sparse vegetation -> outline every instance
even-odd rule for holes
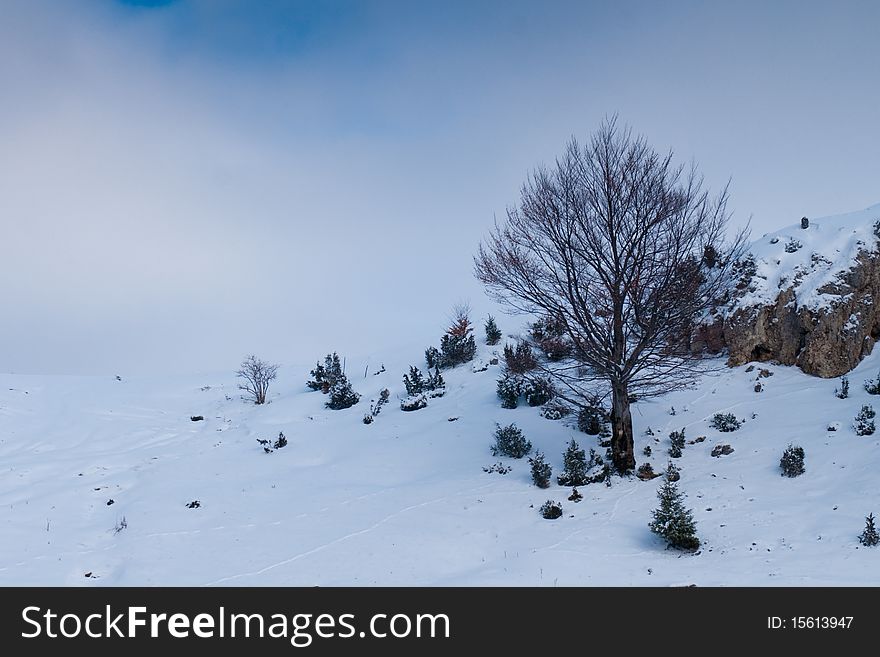
[[[550,486],[552,471],[551,467],[545,460],[544,455],[541,451],[537,451],[534,457],[529,458],[532,480],[535,485],[540,488],[545,489]]]
[[[269,386],[270,382],[276,378],[279,365],[269,363],[259,359],[253,355],[249,355],[243,360],[237,373],[237,377],[243,381],[238,387],[258,406],[266,403]]]
[[[496,345],[501,341],[502,333],[498,327],[493,316],[489,315],[484,325],[485,331],[485,338],[486,344],[492,346]]]
[[[736,416],[731,413],[716,413],[712,418],[709,425],[720,432],[732,432],[737,430],[742,426],[742,421],[736,418]]]
[[[875,419],[876,413],[871,405],[863,405],[855,418],[853,426],[856,434],[860,436],[872,435],[875,431]]]
[[[876,546],[880,541],[880,536],[875,526],[875,520],[872,512],[866,518],[866,522],[865,529],[859,537],[859,541],[863,546],[870,547]]]
[[[666,540],[669,547],[689,551],[696,551],[700,546],[700,541],[697,535],[692,511],[684,506],[684,495],[678,490],[678,484],[667,479],[660,487],[658,491],[659,507],[652,512],[652,520],[649,524],[651,531]]]
[[[849,382],[848,377],[844,375],[840,380],[840,388],[835,388],[835,396],[840,399],[844,399],[848,398],[849,394]]]
[[[804,461],[805,453],[802,447],[789,444],[784,451],[780,461],[781,475],[792,478],[804,474],[805,470]]]
[[[526,439],[523,433],[514,423],[504,427],[496,424],[496,429],[494,433],[495,441],[491,448],[493,456],[504,456],[519,459],[527,455],[532,450],[532,443]]]
[[[552,520],[561,517],[563,513],[561,504],[552,500],[548,500],[540,507],[539,512],[544,519]]]

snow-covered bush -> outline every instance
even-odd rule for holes
[[[502,333],[498,327],[493,316],[489,315],[484,325],[485,331],[485,340],[487,345],[493,346],[498,344],[502,336]]]
[[[501,401],[502,408],[509,409],[513,409],[517,408],[519,399],[521,392],[521,383],[517,378],[508,373],[504,373],[497,383],[497,394]]]
[[[558,484],[564,486],[580,486],[588,483],[588,466],[584,449],[580,449],[576,441],[573,438],[569,443],[563,457],[564,471],[557,478]]]
[[[562,504],[552,500],[548,500],[540,507],[539,511],[542,517],[549,520],[556,519],[562,516]]]
[[[875,424],[874,420],[876,413],[871,405],[863,405],[855,418],[853,426],[856,434],[860,436],[871,435],[875,432]]]
[[[320,362],[316,363],[316,367],[310,372],[312,379],[306,383],[307,387],[315,391],[320,390],[325,393],[329,393],[330,389],[336,381],[337,378],[343,374],[343,370],[340,358],[335,352],[326,356],[323,366]]]
[[[520,341],[515,347],[508,344],[504,345],[503,353],[506,367],[509,372],[513,374],[524,374],[537,368],[538,364],[530,346],[525,342]]]
[[[864,386],[865,391],[872,395],[876,395],[880,394],[880,374],[878,374],[877,378],[865,381]]]
[[[418,367],[411,365],[409,373],[403,376],[403,382],[408,395],[412,396],[420,394],[426,390],[426,386],[424,376]]]
[[[591,403],[579,410],[578,417],[578,430],[589,435],[599,435],[603,430],[606,419],[606,415],[604,411],[598,404]]]
[[[531,470],[532,482],[538,487],[544,489],[549,488],[552,474],[551,466],[545,460],[544,455],[541,451],[537,451],[534,457],[529,459]]]
[[[849,394],[849,382],[848,377],[844,375],[840,381],[840,388],[835,390],[835,395],[840,399],[844,399],[848,398]]]
[[[425,359],[427,366],[429,370],[440,366],[442,358],[440,352],[436,347],[431,346],[426,349],[425,354]]]
[[[680,470],[672,461],[669,461],[666,469],[664,473],[665,479],[670,482],[675,482],[679,481],[681,477]]]
[[[325,405],[328,409],[335,410],[343,410],[351,407],[358,403],[360,395],[354,391],[350,383],[344,374],[340,374],[330,388],[329,393],[329,398]]]
[[[523,391],[527,404],[532,407],[541,406],[550,401],[553,397],[555,393],[552,382],[548,378],[542,377],[529,378],[524,384]]]
[[[674,431],[669,434],[670,446],[668,452],[670,457],[675,458],[679,458],[682,456],[682,452],[685,446],[685,429],[683,428],[679,431]]]
[[[647,457],[651,457],[652,455],[652,449],[650,445],[646,445],[643,450],[643,455]]]
[[[875,520],[872,513],[866,517],[866,525],[864,531],[859,537],[860,543],[864,546],[872,547],[878,545],[880,542],[880,536],[875,526]]]
[[[637,477],[642,480],[649,480],[654,478],[658,475],[654,472],[653,467],[650,462],[644,462],[638,467],[637,472]]]
[[[571,410],[569,407],[562,403],[556,401],[552,401],[544,406],[541,411],[541,416],[550,420],[558,420],[570,414]]]
[[[793,253],[797,251],[802,247],[802,243],[794,238],[790,238],[787,242],[784,249],[786,253]]]
[[[441,338],[440,349],[440,362],[434,363],[434,367],[449,368],[471,361],[474,357],[477,349],[473,334],[473,329],[470,319],[470,308],[465,305],[458,305],[453,310],[452,324]]]
[[[273,448],[277,450],[287,446],[288,441],[283,432],[279,432],[278,437],[274,443]]]
[[[796,477],[805,473],[804,459],[805,453],[802,447],[789,444],[784,451],[780,461],[781,475],[788,477]]]
[[[503,463],[499,462],[487,467],[483,467],[483,472],[488,473],[497,473],[503,475],[508,474],[513,468],[509,466],[505,466]]]
[[[407,412],[419,410],[428,406],[426,396],[427,395],[423,394],[412,397],[408,397],[402,400],[401,401],[400,406],[401,410]]]
[[[710,426],[721,432],[732,432],[738,430],[741,426],[742,422],[731,413],[716,413],[712,418],[710,422]]]
[[[694,551],[700,547],[700,541],[696,533],[696,527],[692,512],[684,506],[684,495],[679,491],[677,483],[666,480],[660,487],[658,491],[659,507],[652,512],[653,518],[649,525],[651,531],[666,540],[670,547],[690,551]]]
[[[491,448],[493,456],[505,456],[518,459],[527,455],[532,450],[532,444],[525,437],[523,433],[514,423],[504,427],[496,424],[496,429],[494,433],[495,441]]]

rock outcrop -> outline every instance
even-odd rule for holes
[[[752,245],[750,260],[731,303],[706,320],[693,336],[692,345],[695,350],[717,353],[726,348],[731,366],[753,361],[773,361],[786,365],[797,365],[806,373],[822,377],[837,377],[853,369],[865,355],[870,353],[880,333],[880,308],[874,300],[880,299],[880,204],[861,212],[806,222],[776,234],[766,236]]]

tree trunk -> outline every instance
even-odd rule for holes
[[[613,464],[618,473],[623,474],[635,469],[634,446],[634,440],[628,388],[625,383],[615,382],[612,386],[612,411],[611,415],[612,427],[612,436],[611,440]]]

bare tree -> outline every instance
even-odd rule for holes
[[[265,404],[270,382],[276,378],[279,365],[268,363],[257,358],[252,354],[245,358],[237,372],[237,377],[244,380],[239,385],[239,389],[247,393],[254,401],[256,405]]]
[[[716,198],[710,198],[694,165],[688,169],[672,164],[672,154],[660,155],[640,137],[610,118],[583,148],[574,138],[552,168],[535,170],[522,188],[520,201],[482,244],[475,260],[475,272],[490,294],[516,312],[538,313],[562,324],[572,357],[560,363],[543,365],[562,388],[562,397],[581,404],[598,394],[611,397],[612,452],[615,468],[622,473],[635,467],[630,403],[633,395],[648,397],[690,384],[702,367],[686,344],[694,319],[709,309],[726,289],[732,264],[742,255],[745,231],[724,244],[728,220],[726,186]]]

